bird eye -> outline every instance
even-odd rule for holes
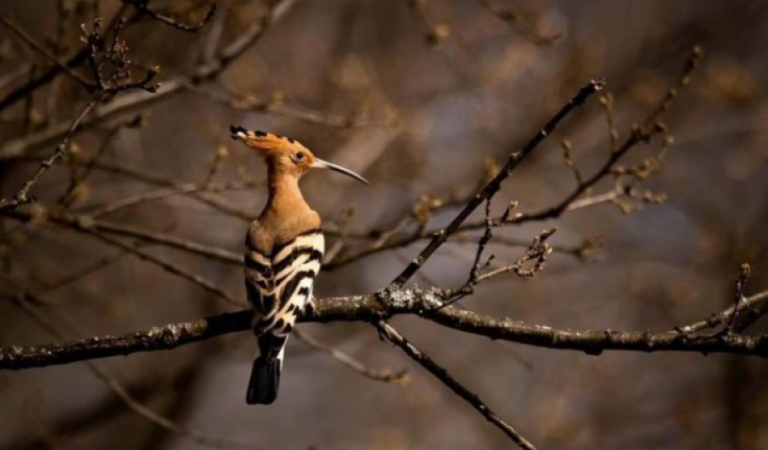
[[[304,154],[301,152],[297,152],[294,157],[297,161],[301,161],[304,157]]]

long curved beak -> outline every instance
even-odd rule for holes
[[[320,168],[333,170],[351,177],[359,181],[368,185],[370,184],[367,180],[358,174],[350,170],[335,164],[316,158],[311,167],[316,168]]]

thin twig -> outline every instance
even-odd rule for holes
[[[751,268],[749,264],[745,263],[740,266],[740,272],[735,284],[734,304],[733,308],[734,312],[726,325],[725,330],[728,333],[735,331],[735,326],[737,321],[739,308],[740,303],[745,300],[744,292],[751,276]]]
[[[55,282],[46,284],[37,289],[33,290],[35,294],[40,295],[56,290],[80,280],[96,272],[125,257],[131,253],[124,251],[120,251],[99,259],[63,277]]]
[[[89,129],[120,116],[168,99],[187,91],[189,86],[203,84],[215,80],[240,56],[260,40],[273,23],[284,16],[298,0],[285,0],[272,3],[262,20],[255,22],[242,34],[218,53],[214,61],[197,67],[189,77],[165,81],[153,96],[141,91],[125,95],[100,108],[96,114],[82,124],[82,129]],[[0,160],[26,155],[30,150],[56,142],[66,133],[66,126],[52,126],[44,130],[24,138],[11,141],[0,147]],[[3,107],[4,101],[0,99],[0,111]]]
[[[697,333],[707,329],[713,329],[729,322],[733,316],[748,310],[752,312],[756,317],[760,317],[768,313],[768,290],[745,298],[737,305],[735,304],[725,310],[718,313],[714,314],[707,318],[688,325],[675,327],[675,330],[685,334]]]
[[[203,183],[204,186],[208,187],[219,172],[220,171],[225,160],[229,154],[227,147],[222,145],[217,148]]]
[[[60,66],[53,66],[39,76],[8,93],[0,101],[0,111],[3,111],[17,102],[25,98],[30,91],[33,91],[55,80],[60,73]],[[84,47],[78,51],[72,56],[66,60],[67,67],[76,67],[87,61],[89,54],[89,49]],[[106,34],[109,34],[125,11],[127,7],[123,4],[113,17],[106,29]],[[64,134],[66,128],[59,130],[59,137]],[[55,138],[45,144],[49,144],[58,140]]]
[[[594,80],[582,87],[577,95],[566,104],[519,152],[513,153],[501,171],[475,196],[468,203],[446,228],[436,233],[427,246],[392,282],[391,286],[397,288],[401,287],[419,270],[439,247],[453,234],[457,231],[464,222],[475,210],[481,204],[496,194],[500,188],[503,181],[507,179],[515,168],[542,142],[573,109],[583,104],[585,100],[595,93],[603,89],[606,83],[602,80]]]
[[[187,32],[194,32],[198,31],[207,25],[214,16],[218,5],[218,0],[214,1],[204,17],[201,21],[195,24],[188,24],[180,22],[169,16],[159,13],[148,7],[149,0],[119,0],[124,4],[129,5],[135,8],[139,11],[159,21],[176,29]]]
[[[68,66],[67,63],[63,62],[57,57],[16,24],[4,15],[0,13],[0,23],[11,31],[31,48],[39,53],[58,67],[61,71],[65,73],[88,91],[92,91],[97,87],[80,74]],[[35,79],[33,78],[30,83]]]
[[[222,104],[235,111],[247,111],[273,114],[319,124],[334,128],[385,127],[394,126],[397,121],[393,118],[387,117],[379,119],[369,118],[365,116],[358,117],[334,114],[319,111],[303,106],[292,104],[288,104],[281,98],[277,99],[270,97],[264,99],[237,93],[225,94],[209,89],[203,88],[191,83],[186,86],[189,92],[216,103]]]
[[[40,166],[37,171],[10,200],[4,198],[0,200],[0,213],[6,212],[14,209],[20,206],[34,202],[36,198],[29,192],[42,177],[55,163],[66,155],[69,141],[77,130],[83,120],[93,109],[101,99],[104,94],[100,92],[94,96],[70,125],[62,140],[56,147],[52,155],[48,158],[41,162]]]
[[[15,209],[20,206],[34,202],[35,198],[29,192],[44,174],[59,160],[66,155],[70,139],[97,104],[107,97],[121,92],[138,89],[152,93],[156,92],[158,85],[152,83],[157,73],[156,69],[149,70],[142,79],[133,80],[129,69],[130,61],[127,54],[128,50],[127,45],[120,38],[120,33],[125,23],[123,18],[118,19],[111,45],[107,46],[103,39],[102,19],[98,18],[93,21],[93,26],[89,32],[83,24],[84,40],[86,44],[89,64],[96,83],[97,91],[68,128],[52,155],[41,163],[37,171],[10,200],[0,199],[0,213]],[[109,72],[104,66],[109,66]]]
[[[103,233],[91,229],[90,233],[94,236],[112,246],[117,247],[155,265],[172,274],[187,280],[213,294],[218,298],[230,304],[241,307],[245,306],[244,302],[238,300],[209,280],[177,265],[166,261],[140,249],[136,246],[127,244],[117,239],[112,238]]]
[[[158,189],[128,197],[91,209],[88,213],[91,217],[96,218],[142,204],[181,194],[208,193],[234,190],[251,189],[262,186],[263,183],[248,181],[235,181],[231,182],[199,184],[189,183],[176,185],[172,187]]]
[[[243,258],[241,254],[220,248],[202,244],[189,240],[183,239],[146,229],[112,222],[94,219],[87,215],[75,215],[63,213],[50,213],[45,218],[52,223],[78,231],[85,232],[92,230],[132,238],[181,250],[207,258],[226,263],[239,265],[243,264]],[[26,222],[30,222],[36,219],[35,215],[28,212],[14,211],[8,211],[4,216]]]
[[[214,18],[211,25],[208,29],[206,38],[201,51],[201,61],[204,63],[209,63],[215,59],[216,54],[224,30],[227,17],[227,13],[230,7],[230,0],[221,0],[219,4],[219,13]]]
[[[448,373],[448,371],[435,362],[432,358],[417,348],[392,327],[384,321],[378,321],[377,328],[384,337],[397,346],[418,363],[484,416],[487,420],[503,432],[520,447],[527,450],[535,450],[535,446],[522,436],[517,430],[502,419],[485,404],[476,394],[465,387]]]
[[[630,135],[620,147],[613,150],[609,157],[601,167],[591,176],[578,185],[576,189],[556,206],[529,216],[542,218],[556,218],[570,207],[569,206],[588,190],[609,174],[613,168],[628,151],[641,142],[649,142],[652,137],[664,130],[663,126],[658,122],[662,114],[668,111],[674,101],[682,90],[690,84],[691,76],[703,57],[703,51],[699,46],[695,46],[682,72],[675,85],[669,89],[665,96],[658,105],[645,120],[641,126],[635,127]]]
[[[533,239],[533,241],[526,250],[525,254],[522,256],[513,264],[489,271],[482,274],[477,274],[474,280],[474,284],[478,284],[499,275],[510,272],[514,272],[518,276],[524,278],[531,278],[544,268],[548,257],[552,251],[552,247],[546,242],[557,230],[557,226],[543,231]],[[533,265],[529,268],[525,268],[530,261],[534,261]]]
[[[81,172],[77,173],[76,167],[72,165],[72,176],[68,188],[61,196],[58,202],[59,205],[69,207],[73,201],[76,193],[84,184],[93,171],[95,166],[106,152],[115,137],[123,127],[125,123],[120,123],[110,128],[101,144],[94,155],[83,168]]]
[[[603,107],[605,113],[610,145],[609,149],[612,154],[617,149],[619,137],[619,133],[615,125],[614,110],[614,96],[609,92],[599,98],[600,103]]]
[[[684,89],[690,84],[693,71],[697,68],[704,55],[703,50],[698,46],[694,46],[683,70],[673,87],[668,90],[664,97],[655,108],[645,119],[642,125],[633,128],[632,132],[622,145],[614,150],[599,169],[580,184],[568,195],[555,205],[533,213],[519,213],[505,223],[510,224],[518,224],[531,221],[539,221],[559,218],[564,212],[576,209],[573,205],[588,191],[595,185],[606,177],[612,174],[618,162],[633,148],[640,143],[647,143],[657,134],[662,132],[666,129],[659,121],[662,114],[668,111],[674,101]],[[580,203],[576,203],[578,208],[615,201],[619,194],[611,192],[600,197]],[[440,238],[448,229],[435,231],[429,245],[425,251],[430,255],[439,246],[438,242],[446,240],[447,236]],[[485,221],[475,221],[453,228],[449,227],[454,232],[484,229],[486,226]],[[399,278],[404,277],[405,273],[417,270],[423,262],[418,257]],[[473,200],[474,210],[482,201],[480,192]],[[503,169],[497,177],[505,173]],[[431,251],[427,252],[430,247],[434,247]],[[416,240],[424,237],[419,235]]]
[[[199,185],[187,182],[177,181],[146,168],[134,168],[119,162],[101,161],[92,159],[80,160],[72,157],[67,163],[73,166],[82,167],[93,166],[94,169],[122,176],[154,186],[173,188],[166,190],[157,190],[145,193],[148,197],[145,201],[150,201],[179,193],[206,206],[210,207],[231,217],[250,223],[256,217],[251,213],[246,211],[240,206],[229,201],[223,197],[216,195],[214,191],[223,191],[229,189],[225,186],[230,185],[234,189],[259,186],[260,183],[248,180],[237,182],[217,184],[211,186],[208,190],[198,189]],[[37,162],[36,158],[25,156],[14,159],[26,162]],[[141,204],[145,199],[138,198],[145,194],[137,194],[130,202],[136,201]],[[96,206],[97,209],[109,206],[105,205]],[[113,203],[123,203],[122,199]]]
[[[318,351],[328,355],[337,361],[367,378],[377,381],[401,385],[406,385],[411,382],[407,369],[396,371],[389,369],[378,369],[370,368],[360,361],[336,348],[326,345],[322,343],[303,331],[296,329],[292,332],[296,338],[310,347]]]
[[[505,23],[511,28],[533,44],[547,46],[551,45],[559,41],[562,36],[561,32],[546,36],[537,31],[535,26],[532,26],[522,20],[519,15],[495,5],[486,0],[478,0],[478,3],[491,14],[501,21]]]

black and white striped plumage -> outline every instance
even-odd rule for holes
[[[248,300],[254,311],[253,331],[258,338],[261,355],[255,360],[247,394],[247,404],[270,404],[275,400],[279,386],[279,380],[285,346],[298,315],[311,299],[314,279],[319,272],[324,251],[324,238],[320,229],[312,229],[298,235],[290,242],[276,243],[268,249],[255,237],[258,233],[250,232],[246,243],[245,266],[245,277]],[[258,232],[258,223],[254,223],[255,230]]]
[[[264,131],[251,131],[239,126],[230,126],[232,138],[257,151],[265,160],[267,167],[267,185],[269,193],[265,207],[256,221],[252,223],[246,242],[245,273],[248,299],[254,311],[253,329],[258,338],[261,355],[255,360],[247,395],[248,404],[270,404],[276,399],[285,344],[298,314],[311,299],[314,278],[319,271],[324,250],[324,239],[320,230],[321,218],[305,201],[298,185],[300,178],[312,168],[329,169],[346,175],[367,184],[364,178],[348,169],[317,158],[310,150],[295,140]]]

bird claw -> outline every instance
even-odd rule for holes
[[[305,316],[314,316],[316,312],[315,301],[314,297],[308,299],[304,305],[303,308],[302,314]]]

